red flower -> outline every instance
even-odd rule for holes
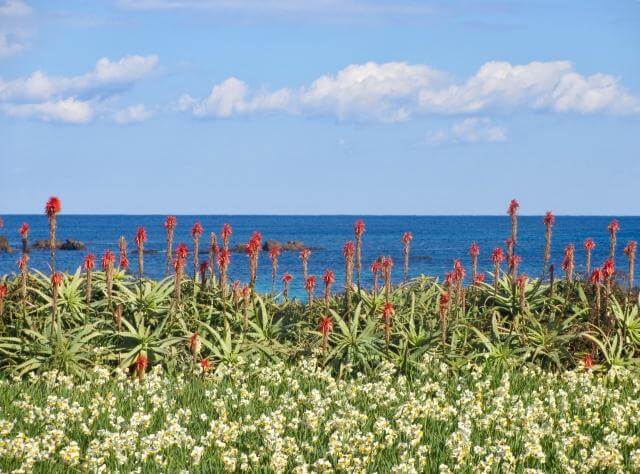
[[[20,271],[23,271],[25,268],[29,259],[28,255],[24,254],[23,254],[18,261],[18,267]]]
[[[449,286],[453,284],[454,282],[454,273],[452,272],[447,272],[445,275],[445,285]]]
[[[409,244],[413,239],[412,233],[410,232],[404,232],[404,233],[401,240],[402,242],[405,246]]]
[[[612,277],[615,273],[615,265],[613,259],[609,258],[604,263],[602,269],[603,274],[605,278],[608,278]]]
[[[595,250],[596,245],[593,239],[591,238],[587,238],[584,243],[584,246],[585,250],[590,251],[592,251],[594,248]]]
[[[382,258],[381,263],[382,270],[386,271],[390,271],[393,266],[393,262],[392,258],[387,256]]]
[[[147,240],[147,236],[146,231],[144,227],[138,227],[135,238],[136,245],[137,245],[139,249]]]
[[[461,281],[464,279],[465,275],[465,270],[460,261],[456,259],[454,262],[453,277],[454,281]]]
[[[238,280],[232,281],[231,288],[234,292],[240,290],[240,286],[241,282]]]
[[[225,223],[224,225],[223,223],[222,229],[220,235],[224,242],[228,242],[229,237],[232,235],[232,228],[230,224]]]
[[[299,257],[302,261],[308,261],[309,258],[311,253],[311,250],[307,248],[305,248],[300,252]]]
[[[139,353],[136,359],[135,364],[135,369],[137,373],[138,377],[141,377],[142,375],[146,370],[148,366],[148,360],[147,356],[142,353]]]
[[[573,267],[574,263],[574,244],[570,244],[565,247],[564,254],[562,264],[562,268],[565,272],[569,270]]]
[[[619,222],[615,219],[614,218],[608,226],[608,230],[611,235],[613,235],[617,233],[620,229],[620,227]]]
[[[594,364],[594,360],[591,354],[586,354],[583,358],[582,362],[585,369],[589,369],[593,368]]]
[[[450,299],[450,294],[447,292],[443,292],[440,296],[439,304],[440,308],[441,311],[445,310],[449,303]]]
[[[526,283],[528,280],[528,276],[522,274],[517,277],[516,282],[517,286],[520,290],[524,290]]]
[[[203,359],[201,359],[199,363],[201,368],[204,373],[206,373],[210,370],[211,366],[211,362],[209,359],[205,358]]]
[[[175,230],[177,224],[177,220],[175,216],[167,216],[164,223],[164,227],[168,230],[166,231],[171,231]]]
[[[335,283],[335,275],[333,271],[329,269],[326,269],[324,273],[322,277],[322,278],[324,282],[327,286],[332,284]]]
[[[93,270],[95,267],[95,256],[92,254],[87,254],[84,259],[83,264],[83,268],[86,270]]]
[[[316,284],[316,277],[312,275],[306,278],[304,287],[307,291],[311,291],[315,288]]]
[[[61,202],[58,197],[52,196],[54,197],[50,197],[45,206],[45,211],[46,215],[50,218],[58,214],[61,210]]]
[[[321,318],[320,317],[319,326],[319,330],[324,337],[325,335],[325,337],[332,331],[333,327],[333,321],[331,316],[325,316]]]
[[[603,273],[601,269],[594,269],[591,274],[589,280],[591,284],[596,285],[600,284],[603,280]]]
[[[516,255],[512,255],[509,259],[509,264],[510,268],[513,268],[519,266],[520,262],[521,264],[522,259],[521,257]]]
[[[63,276],[62,273],[58,272],[54,272],[51,277],[51,282],[52,286],[57,287],[61,284],[63,280]]]
[[[485,274],[483,273],[479,273],[475,275],[474,280],[474,284],[478,285],[484,282],[485,280]]]
[[[190,336],[189,341],[189,347],[191,352],[194,356],[198,354],[199,353],[201,348],[201,344],[200,337],[198,332],[195,332]]]
[[[230,253],[227,249],[222,249],[218,254],[217,262],[220,269],[226,269],[230,263]]]
[[[365,231],[365,224],[363,220],[359,219],[358,221],[357,219],[354,225],[354,233],[356,237],[356,238],[360,238]]]
[[[115,256],[113,252],[110,250],[106,250],[102,258],[102,266],[104,271],[112,267],[115,260]]]
[[[629,241],[624,249],[624,253],[629,256],[634,255],[635,255],[637,247],[637,242],[633,241]]]
[[[507,214],[511,216],[513,216],[517,213],[520,206],[518,201],[516,199],[512,199],[508,207]]]
[[[354,241],[348,241],[344,244],[343,249],[343,253],[344,257],[348,260],[352,260],[354,256],[355,252],[355,246],[353,242]]]
[[[387,301],[383,307],[383,317],[387,322],[393,316],[395,312],[392,303],[388,302]]]
[[[549,227],[554,225],[555,221],[555,217],[551,211],[547,211],[546,213],[543,221],[546,226]]]
[[[23,223],[20,228],[19,231],[21,238],[26,239],[28,236],[28,232],[29,234],[30,227],[28,223]]]
[[[205,274],[209,268],[209,264],[208,261],[204,261],[200,263],[200,269],[199,269],[201,274]]]
[[[5,284],[1,284],[0,287],[0,300],[1,300],[7,297],[8,293],[8,286]]]
[[[188,256],[188,249],[187,245],[183,243],[179,243],[177,247],[176,248],[176,257],[179,259],[184,259],[186,260]]]
[[[125,270],[129,268],[129,261],[128,257],[124,254],[123,254],[121,255],[120,256],[119,265],[121,269]]]
[[[374,275],[376,274],[382,270],[382,266],[380,261],[378,259],[371,263],[370,270]]]
[[[504,261],[505,258],[503,253],[502,248],[498,247],[493,250],[491,257],[492,261],[494,264],[498,264]]]
[[[286,273],[282,276],[282,280],[284,283],[288,283],[292,281],[293,277],[290,273]]]
[[[478,244],[474,242],[471,245],[469,248],[469,255],[474,258],[476,258],[479,256],[480,252],[480,248]]]
[[[200,238],[203,233],[203,228],[200,222],[196,222],[193,226],[191,230],[192,238],[196,239]]]
[[[269,255],[272,261],[278,258],[281,254],[281,250],[280,246],[276,245],[273,246],[269,248]]]
[[[508,255],[512,255],[513,253],[514,243],[515,243],[512,237],[508,237],[505,241],[505,244],[507,249],[507,253]]]

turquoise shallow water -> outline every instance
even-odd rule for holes
[[[413,233],[410,269],[411,275],[425,274],[441,276],[450,269],[454,259],[461,258],[465,266],[469,266],[468,247],[475,240],[481,247],[480,270],[491,271],[490,254],[493,248],[503,245],[510,232],[510,219],[506,216],[362,216],[366,224],[363,248],[364,285],[372,284],[368,266],[378,255],[391,255],[396,263],[393,273],[394,280],[399,281],[402,275],[402,246],[400,239],[405,230]],[[353,238],[354,216],[178,216],[175,242],[186,242],[191,249],[190,228],[195,221],[200,221],[205,230],[200,247],[207,247],[209,231],[218,233],[223,223],[228,222],[233,226],[232,245],[246,242],[253,230],[261,231],[264,239],[299,240],[319,250],[313,250],[308,270],[319,277],[326,268],[334,269],[339,284],[344,280],[344,264],[341,249],[345,241]],[[130,251],[134,248],[133,239],[137,226],[145,226],[149,239],[145,247],[159,252],[145,255],[145,272],[148,276],[161,277],[164,269],[165,232],[163,226],[164,216],[78,216],[61,214],[59,218],[58,239],[75,238],[86,243],[89,251],[99,257],[108,247],[116,253],[118,239],[122,234],[128,239]],[[593,237],[597,244],[593,259],[594,266],[601,264],[608,252],[607,226],[613,217],[598,217],[558,216],[554,227],[552,260],[559,270],[564,246],[571,242],[576,244],[576,271],[584,271],[584,251],[582,243],[586,237]],[[541,216],[520,216],[519,221],[519,239],[518,252],[522,257],[522,271],[537,277],[541,270],[544,241],[544,227]],[[45,215],[4,215],[4,228],[0,230],[0,235],[5,235],[16,250],[20,248],[18,229],[24,221],[31,225],[30,241],[47,238],[48,226]],[[626,261],[622,249],[628,240],[640,240],[640,217],[623,217],[618,219],[621,227],[618,237],[617,267],[622,271],[626,270]],[[294,274],[293,294],[302,295],[301,265],[297,253],[284,252],[280,259],[279,273],[288,272]],[[73,270],[80,265],[86,252],[58,251],[58,269]],[[246,255],[233,253],[231,267],[231,278],[246,281],[248,272]],[[262,290],[270,289],[271,271],[268,255],[263,251],[259,265],[258,287]],[[14,272],[19,254],[0,253],[0,274]],[[30,265],[41,270],[48,270],[48,251],[32,251]],[[136,271],[137,261],[135,255],[130,255],[132,269]]]

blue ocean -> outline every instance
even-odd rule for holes
[[[363,284],[372,285],[369,264],[380,255],[388,255],[394,259],[393,280],[399,282],[402,277],[402,233],[411,231],[414,238],[411,245],[410,276],[422,274],[441,276],[451,268],[454,259],[460,258],[469,269],[468,247],[475,240],[482,250],[479,259],[481,271],[492,271],[490,255],[494,247],[501,246],[510,234],[510,218],[506,216],[361,216],[367,226],[363,241]],[[335,270],[337,283],[334,288],[340,289],[344,278],[343,243],[353,238],[353,226],[356,216],[190,216],[177,216],[178,223],[175,235],[175,244],[183,242],[192,247],[190,228],[197,220],[203,225],[205,232],[201,240],[201,249],[208,248],[209,232],[219,232],[224,222],[232,225],[231,246],[246,242],[254,230],[261,231],[263,238],[281,241],[298,240],[314,248],[309,263],[309,272],[318,276],[319,284],[322,272],[328,268]],[[145,226],[148,236],[145,248],[158,252],[145,254],[145,275],[159,279],[163,276],[165,263],[166,234],[163,226],[164,216],[156,215],[140,216],[118,215],[62,215],[58,219],[57,239],[63,241],[69,237],[86,243],[87,251],[57,251],[57,269],[73,271],[80,266],[86,252],[95,253],[98,264],[103,251],[110,249],[117,253],[119,236],[127,238],[132,272],[138,271],[133,239],[138,226]],[[559,272],[564,247],[570,243],[576,244],[576,271],[584,271],[585,263],[584,240],[591,236],[597,243],[593,256],[593,265],[600,265],[608,256],[609,238],[607,227],[613,216],[558,216],[553,231],[552,260]],[[522,257],[521,271],[535,277],[541,274],[545,229],[541,216],[520,216],[517,253]],[[48,238],[48,223],[45,215],[4,215],[4,226],[0,234],[6,236],[16,253],[0,253],[0,274],[16,272],[20,246],[19,226],[25,221],[31,226],[30,241]],[[627,263],[622,249],[629,240],[640,240],[640,217],[621,217],[617,249],[617,269],[626,273]],[[296,295],[304,295],[301,263],[297,252],[283,252],[279,261],[279,275],[289,271],[294,277],[290,291]],[[234,253],[231,260],[230,277],[245,282],[248,278],[248,257],[241,253]],[[268,253],[261,252],[257,285],[259,290],[268,291],[271,287],[271,267]],[[49,254],[47,250],[33,250],[30,255],[30,267],[48,272]],[[201,254],[199,259],[207,259],[206,254]]]

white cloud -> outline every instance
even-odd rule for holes
[[[507,131],[505,127],[494,125],[490,118],[472,117],[460,121],[455,122],[450,128],[444,128],[428,132],[426,139],[427,144],[433,146],[438,146],[446,144],[470,144],[486,142],[491,143],[503,142],[507,140]]]
[[[124,125],[132,123],[137,123],[142,122],[152,117],[153,113],[147,109],[145,107],[143,104],[138,104],[120,110],[115,113],[113,117],[114,122],[120,125]]]
[[[29,38],[31,35],[31,28],[27,25],[32,14],[33,10],[29,5],[20,0],[7,0],[0,3],[0,59],[13,55],[25,49],[28,45]]]
[[[96,116],[111,115],[119,123],[142,121],[151,114],[142,106],[133,106],[115,113],[104,105],[105,99],[130,88],[137,82],[149,76],[157,70],[158,58],[155,54],[148,56],[127,56],[115,61],[105,58],[99,59],[93,69],[85,74],[74,76],[50,76],[39,70],[27,77],[6,81],[0,78],[0,105],[5,114],[12,117],[36,119],[46,121],[79,124],[89,122]]]
[[[597,113],[618,114],[640,114],[640,99],[630,94],[615,77],[601,73],[585,76],[575,72],[571,63],[564,61],[551,62],[534,62],[524,65],[513,65],[507,62],[488,62],[481,67],[477,73],[462,82],[457,82],[448,74],[426,65],[413,65],[402,62],[377,63],[373,62],[348,66],[334,75],[323,75],[308,85],[295,88],[285,87],[272,92],[264,88],[254,92],[246,83],[236,78],[230,78],[215,86],[208,97],[198,99],[186,94],[180,99],[179,108],[200,117],[227,118],[235,116],[277,111],[282,113],[333,116],[341,120],[388,122],[404,121],[419,115],[474,114],[495,111],[510,112],[522,110],[591,114]]]
[[[47,122],[58,122],[74,124],[81,124],[89,122],[94,117],[94,112],[91,105],[88,102],[76,100],[74,97],[62,100],[54,101],[50,101],[34,104],[14,104],[4,105],[2,108],[8,116],[20,118],[31,118],[41,120]]]

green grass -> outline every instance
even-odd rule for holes
[[[28,472],[135,472],[211,472],[232,471],[265,472],[391,472],[632,472],[640,470],[640,383],[635,375],[623,369],[600,375],[587,371],[568,371],[555,374],[528,367],[506,370],[469,365],[456,370],[427,356],[409,374],[399,374],[388,362],[368,374],[351,373],[342,378],[317,368],[314,359],[302,359],[297,363],[239,362],[230,366],[218,366],[216,373],[184,372],[173,376],[162,372],[159,366],[139,382],[123,372],[115,376],[100,368],[83,380],[51,372],[21,380],[3,380],[0,390],[0,468],[5,473],[21,468]],[[77,456],[69,454],[73,442],[78,444]]]

